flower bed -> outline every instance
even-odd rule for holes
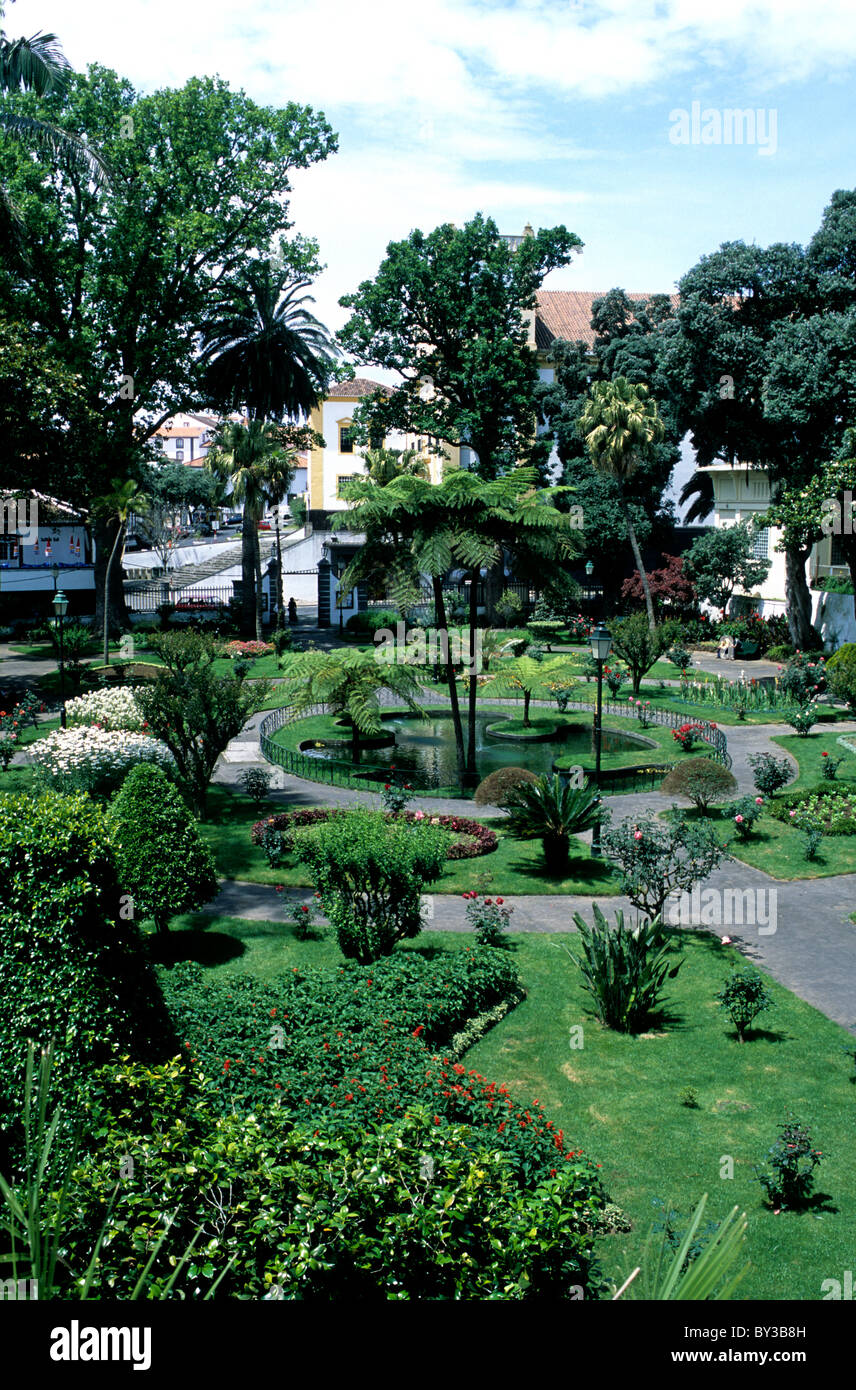
[[[274,645],[260,640],[249,640],[245,641],[235,640],[225,644],[223,648],[223,655],[232,659],[242,657],[253,659],[273,654],[275,650]]]
[[[118,686],[110,689],[98,689],[70,700],[66,706],[68,727],[74,727],[94,725],[106,730],[143,732],[144,718],[135,698],[135,689],[127,686]]]
[[[808,790],[803,790],[785,794],[770,801],[768,809],[771,816],[786,824],[795,818],[794,813],[804,813],[817,817],[827,835],[856,835],[856,783],[831,783]]]
[[[450,844],[446,857],[451,861],[479,857],[496,851],[499,836],[493,830],[470,818],[453,815],[430,816],[423,811],[406,811],[403,818],[412,823],[425,822],[452,832],[459,837]],[[254,823],[250,831],[251,843],[261,845],[265,831],[277,831],[282,837],[282,847],[287,850],[293,848],[292,832],[297,829],[324,823],[331,817],[344,815],[344,809],[299,809],[276,815]]]
[[[60,791],[83,790],[97,796],[108,795],[118,787],[132,767],[143,761],[155,763],[170,775],[176,771],[175,760],[166,745],[147,734],[89,726],[85,727],[55,730],[33,746],[33,764],[40,779]]]

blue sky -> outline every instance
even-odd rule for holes
[[[8,7],[4,26],[10,34],[55,30],[74,66],[104,62],[147,90],[215,71],[264,104],[297,99],[323,109],[340,137],[340,154],[296,179],[291,211],[299,230],[318,237],[327,270],[317,286],[317,312],[334,329],[345,319],[337,298],[374,273],[388,241],[447,220],[462,222],[479,209],[494,216],[505,233],[562,222],[584,239],[585,251],[547,283],[553,288],[668,290],[699,256],[729,239],[807,241],[834,189],[856,185],[850,82],[856,57],[854,0],[657,0],[438,0],[420,5],[404,0],[246,0],[77,0],[19,0]],[[776,121],[776,152],[764,155],[757,144],[674,144],[669,137],[673,111],[690,109],[694,100],[705,110],[760,110]]]

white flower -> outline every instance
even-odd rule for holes
[[[130,687],[116,687],[94,691],[68,701],[66,707],[67,717],[69,726],[99,725],[106,729],[140,731],[143,727],[143,716],[135,698],[135,689]]]

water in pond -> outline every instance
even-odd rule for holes
[[[303,747],[306,756],[322,759],[371,780],[383,780],[394,765],[397,774],[418,788],[455,787],[457,776],[454,733],[451,717],[433,714],[424,720],[404,717],[384,721],[384,728],[395,734],[396,743],[387,747],[366,749],[362,754],[358,765],[353,765],[346,749]],[[577,758],[584,766],[593,764],[591,721],[585,720],[562,728],[555,738],[545,741],[493,737],[487,730],[502,723],[502,716],[495,712],[476,715],[477,768],[480,779],[505,766],[523,766],[538,775],[551,773],[554,759]],[[639,748],[639,741],[614,730],[604,730],[604,750],[619,751]],[[468,730],[464,720],[464,737]]]

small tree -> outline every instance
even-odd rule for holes
[[[735,1027],[739,1043],[745,1042],[745,1033],[758,1014],[772,1006],[773,1001],[761,975],[749,966],[740,970],[734,969],[722,989],[716,996],[721,1008],[728,1012]]]
[[[695,883],[704,880],[728,855],[711,826],[705,821],[691,822],[680,814],[669,824],[657,823],[649,812],[637,821],[627,819],[604,834],[602,841],[605,854],[617,862],[622,878],[622,887],[633,905],[652,920],[661,915],[666,901],[672,892],[689,892]]]
[[[825,669],[829,688],[836,697],[845,701],[852,709],[856,709],[856,643],[844,643],[827,661]]]
[[[372,737],[383,730],[379,692],[387,690],[398,696],[412,713],[425,717],[419,699],[421,686],[419,674],[407,665],[387,663],[380,659],[384,653],[351,649],[328,652],[316,650],[285,656],[282,660],[286,690],[295,710],[305,709],[315,704],[325,704],[333,711],[344,715],[351,728],[351,751],[355,761],[359,754],[360,733]]]
[[[589,829],[602,820],[601,799],[597,791],[587,782],[581,787],[576,788],[567,783],[563,785],[557,773],[551,779],[543,775],[534,784],[520,783],[506,797],[509,831],[516,837],[522,839],[540,838],[547,867],[550,872],[561,872],[568,868],[571,836]]]
[[[295,853],[300,861],[307,864],[315,887],[320,891],[326,916],[336,932],[343,955],[365,965],[391,953],[398,940],[415,937],[421,929],[421,896],[425,887],[439,878],[445,865],[449,834],[429,825],[410,823],[359,809],[347,812],[318,826],[295,833]]]
[[[770,560],[756,558],[754,554],[754,534],[748,523],[742,522],[732,526],[711,529],[696,539],[684,557],[684,572],[694,586],[699,598],[720,608],[724,616],[732,595],[737,588],[750,592],[765,580],[771,568]]]
[[[714,803],[725,799],[737,789],[737,782],[732,773],[725,767],[709,758],[700,757],[689,759],[673,768],[660,786],[666,794],[686,797],[699,811],[704,812]]]
[[[823,1157],[823,1151],[813,1148],[810,1130],[793,1115],[789,1115],[783,1124],[775,1142],[767,1153],[773,1173],[765,1173],[755,1168],[757,1178],[766,1193],[769,1204],[776,1211],[801,1209],[807,1205],[814,1185],[814,1171]]]
[[[212,852],[200,836],[197,824],[178,791],[160,768],[142,763],[129,772],[108,813],[114,828],[115,854],[120,883],[133,899],[135,916],[153,918],[158,933],[166,931],[171,917],[197,908],[214,897],[218,888]]]
[[[522,655],[502,663],[493,676],[493,686],[497,691],[517,692],[523,695],[523,724],[525,728],[531,727],[530,712],[531,699],[537,689],[546,685],[550,680],[561,681],[564,689],[568,689],[574,681],[566,658],[559,657],[547,662],[539,661],[528,655]]]
[[[137,698],[151,732],[165,743],[174,756],[181,781],[197,815],[203,820],[206,812],[208,784],[219,756],[265,699],[271,687],[269,681],[257,680],[247,685],[243,672],[238,671],[225,675],[214,674],[213,664],[217,656],[217,645],[213,638],[190,631],[150,635],[149,644],[166,664],[155,682],[140,688]]]
[[[612,630],[614,651],[627,665],[631,676],[633,696],[638,696],[642,679],[656,662],[667,644],[660,629],[651,627],[643,613],[636,613],[615,623]]]

